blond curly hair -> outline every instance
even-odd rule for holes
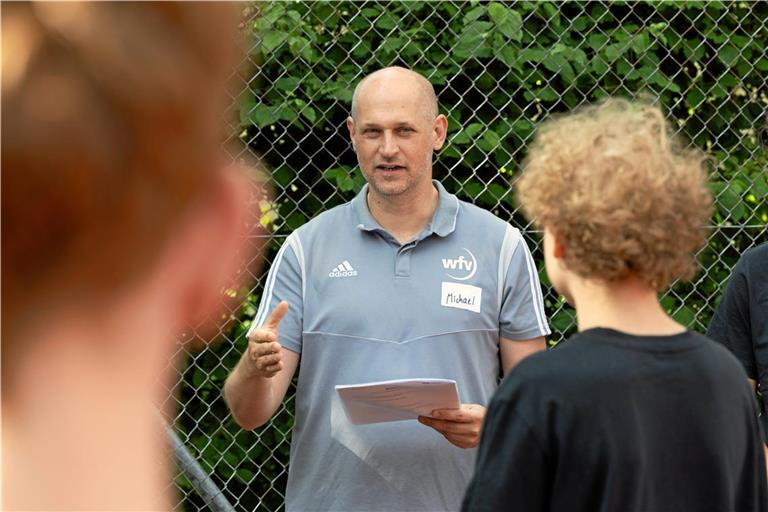
[[[571,114],[557,117],[542,124],[530,148],[522,176],[517,185],[519,198],[525,214],[539,227],[551,230],[565,246],[564,264],[579,276],[612,282],[635,274],[654,289],[662,291],[675,279],[691,279],[698,269],[695,255],[705,242],[703,227],[712,212],[712,195],[707,185],[706,155],[697,149],[685,147],[666,121],[660,109],[646,102],[632,102],[621,99],[610,99],[584,107]]]

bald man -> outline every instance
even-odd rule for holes
[[[507,372],[524,357],[543,348],[548,330],[535,266],[519,231],[487,212],[457,199],[432,178],[432,153],[442,148],[447,134],[447,118],[439,112],[433,86],[420,74],[394,66],[365,76],[355,90],[347,129],[367,184],[352,201],[320,215],[290,235],[277,255],[267,280],[259,310],[249,333],[249,346],[225,384],[224,395],[238,424],[250,430],[266,423],[278,409],[301,359],[286,500],[287,511],[458,510],[471,473],[486,407],[502,371]],[[348,420],[334,386],[404,378],[445,378],[457,381],[461,408],[434,410],[413,420],[354,425]]]

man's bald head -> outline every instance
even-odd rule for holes
[[[391,66],[376,71],[363,78],[356,87],[353,94],[351,110],[352,119],[357,119],[357,106],[361,96],[370,93],[387,89],[387,84],[394,82],[401,84],[405,81],[413,82],[414,91],[421,96],[424,114],[429,120],[433,120],[438,114],[438,102],[433,86],[424,76],[411,70],[397,66]]]

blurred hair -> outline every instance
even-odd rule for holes
[[[109,299],[148,270],[189,205],[201,199],[215,172],[223,171],[220,146],[223,140],[224,84],[233,67],[237,46],[231,37],[237,22],[233,4],[156,2],[136,3],[108,2],[3,4],[2,23],[2,170],[2,274],[3,310],[26,311],[41,298],[66,296],[71,302]]]
[[[644,102],[632,102],[621,99],[609,99],[600,103],[582,108],[572,114],[557,117],[542,124],[531,146],[518,187],[519,198],[525,213],[538,227],[550,229],[565,245],[565,266],[583,277],[611,281],[635,275],[657,290],[663,290],[676,278],[691,279],[696,273],[696,253],[705,243],[704,226],[712,211],[712,196],[707,186],[706,155],[694,148],[686,148],[672,130],[658,107]]]

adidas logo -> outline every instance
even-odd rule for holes
[[[353,268],[349,262],[345,260],[330,272],[329,275],[330,278],[353,277],[358,275],[357,271],[353,269]]]

